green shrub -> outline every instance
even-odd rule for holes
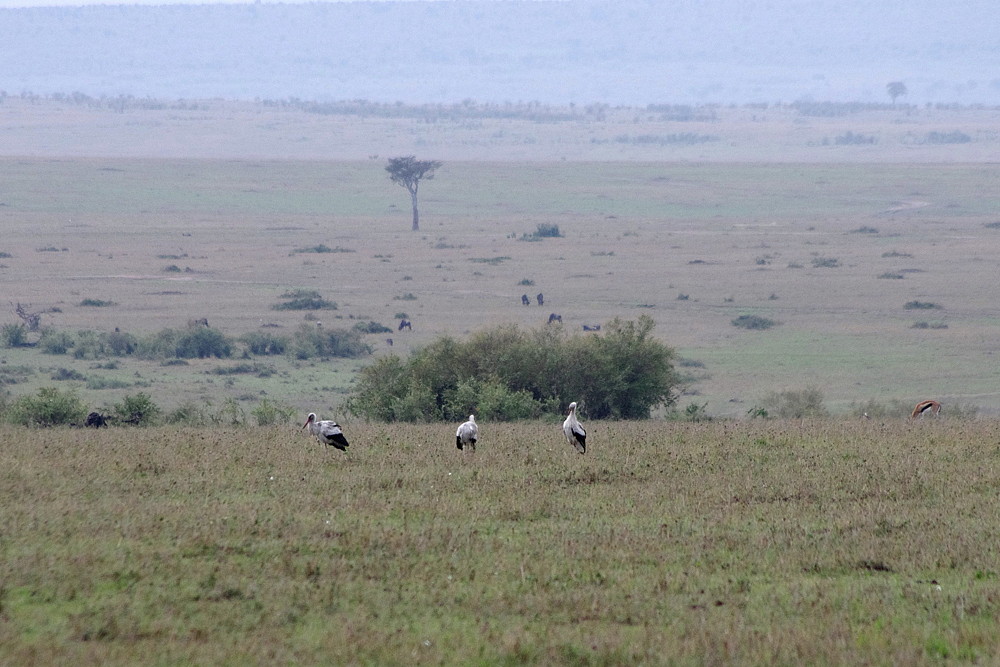
[[[148,394],[141,392],[137,394],[125,397],[122,402],[113,406],[113,412],[119,423],[140,426],[147,426],[155,424],[160,416],[161,410],[152,400]]]
[[[3,326],[2,330],[0,330],[0,339],[2,339],[4,346],[9,348],[20,347],[28,345],[27,336],[27,328],[22,324],[16,323],[12,323]]]
[[[112,355],[117,356],[125,356],[133,354],[136,350],[138,346],[138,341],[133,335],[116,331],[104,335],[105,344]]]
[[[330,253],[346,253],[355,252],[354,250],[340,247],[331,248],[321,243],[311,247],[306,247],[295,249],[294,248],[293,253],[317,253],[321,254]]]
[[[815,257],[812,261],[813,268],[836,268],[840,266],[840,262],[837,258],[827,257]]]
[[[86,380],[86,377],[78,371],[72,369],[60,368],[51,376],[51,380],[62,381],[66,381],[71,380],[82,381]]]
[[[363,334],[368,334],[391,333],[392,329],[391,328],[374,321],[367,322],[359,322],[354,325],[353,329]]]
[[[82,300],[79,305],[86,307],[107,307],[117,305],[117,303],[112,301],[106,300],[94,299],[88,298]]]
[[[699,404],[692,402],[683,411],[673,410],[667,414],[667,419],[671,421],[700,422],[712,421],[712,417],[707,413],[707,403]]]
[[[780,392],[772,392],[765,398],[764,403],[768,408],[768,413],[781,418],[791,418],[824,417],[828,416],[828,412],[823,404],[823,394],[817,387],[808,387],[801,390],[788,390]]]
[[[282,425],[288,422],[295,411],[292,407],[274,402],[265,398],[250,412],[256,419],[259,426],[265,426]]]
[[[756,315],[741,315],[731,321],[733,326],[750,330],[764,330],[769,329],[779,324],[772,319]]]
[[[910,301],[904,304],[903,308],[909,310],[914,309],[942,309],[942,306],[939,305],[932,302],[924,302],[913,300],[915,301]]]
[[[859,145],[876,144],[876,138],[872,135],[865,135],[848,131],[846,134],[835,137],[834,141],[835,145]]]
[[[7,420],[11,423],[28,426],[41,426],[45,427],[83,422],[88,410],[82,401],[73,390],[64,391],[51,387],[41,387],[36,394],[19,397],[11,404],[7,411]]]
[[[302,324],[292,337],[290,349],[294,357],[301,360],[317,357],[326,358],[332,357],[351,358],[357,358],[370,355],[372,351],[371,347],[362,341],[362,334],[355,330],[332,329],[328,330],[306,324]]]
[[[210,424],[210,419],[205,410],[203,402],[186,401],[165,416],[165,421],[170,424],[193,426],[204,426]]]
[[[75,344],[74,338],[70,333],[63,331],[57,331],[49,327],[43,331],[38,343],[38,345],[42,352],[49,354],[57,355],[66,354]]]
[[[540,238],[555,238],[562,237],[558,224],[546,223],[537,223],[534,235]]]
[[[278,310],[338,310],[338,304],[318,296],[316,297],[300,297],[281,303],[273,305],[271,309]]]
[[[933,131],[926,133],[924,141],[929,144],[953,144],[970,143],[972,139],[969,135],[957,130],[949,133]]]
[[[260,356],[273,355],[282,355],[287,351],[289,343],[287,336],[278,336],[260,332],[250,332],[242,336],[239,340],[247,346],[248,351],[252,354]]]
[[[181,330],[165,329],[146,337],[137,343],[137,353],[144,359],[165,359],[173,357],[181,359],[214,357],[219,358],[229,358],[232,352],[232,343],[227,337],[217,330],[206,327],[198,327]]]
[[[271,306],[275,310],[334,310],[338,309],[338,305],[334,302],[324,299],[318,291],[311,290],[300,289],[286,292],[281,296],[287,301]]]
[[[445,336],[411,354],[407,361],[391,354],[364,369],[346,407],[351,413],[376,421],[454,421],[473,413],[494,420],[533,418],[564,409],[572,400],[587,405],[589,418],[648,418],[653,406],[673,404],[678,377],[673,367],[674,351],[652,338],[653,319],[644,315],[637,322],[614,320],[606,325],[600,335],[568,335],[563,327],[544,327],[526,332],[513,324],[479,332],[462,342]]]
[[[246,415],[244,410],[234,398],[228,398],[216,412],[209,415],[209,419],[215,424],[219,425],[236,426],[243,426],[246,422]]]

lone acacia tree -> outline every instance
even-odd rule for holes
[[[898,97],[906,95],[908,91],[904,83],[900,81],[894,81],[887,84],[886,88],[894,106]]]
[[[405,188],[410,193],[412,205],[412,231],[419,231],[418,194],[419,181],[425,178],[429,180],[433,178],[434,171],[443,164],[439,161],[421,161],[412,156],[390,158],[386,170],[389,174],[392,181]]]

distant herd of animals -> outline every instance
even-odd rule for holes
[[[549,317],[547,322],[550,324],[556,322],[562,323],[562,315],[555,313],[550,313]],[[582,325],[583,330],[588,332],[593,331],[600,331],[601,327],[599,324],[595,325],[586,325]],[[531,298],[526,294],[522,294],[520,298],[523,306],[531,306]],[[537,305],[542,306],[544,305],[544,297],[543,293],[538,293],[535,298]]]

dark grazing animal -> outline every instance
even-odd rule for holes
[[[548,323],[558,322],[562,323],[562,319],[561,315],[555,313],[551,313],[548,319]]]
[[[95,428],[106,427],[108,424],[108,418],[105,416],[97,412],[90,412],[87,417],[85,424],[86,427],[91,427]]]

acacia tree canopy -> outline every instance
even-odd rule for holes
[[[389,163],[385,168],[393,182],[407,189],[411,196],[412,210],[412,231],[419,231],[418,193],[419,184],[422,179],[433,180],[434,171],[444,164],[439,161],[421,161],[411,155],[402,157],[390,158]]]

